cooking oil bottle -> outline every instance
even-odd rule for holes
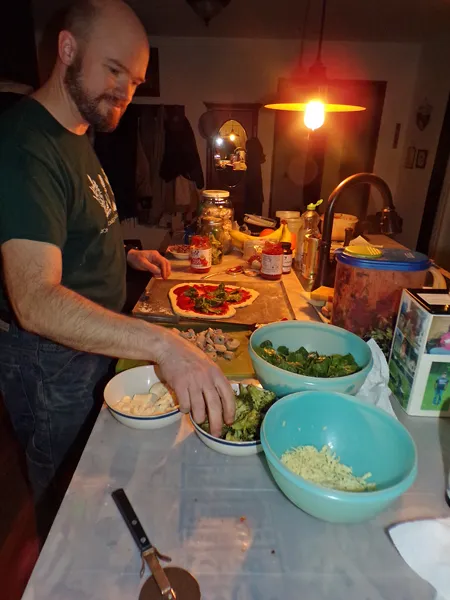
[[[307,211],[302,215],[304,222],[304,239],[302,247],[302,254],[300,258],[301,269],[301,273],[304,278],[309,280],[314,279],[317,270],[319,241],[321,237],[319,228],[320,216],[316,209],[323,202],[322,198],[315,203],[312,203],[307,206]]]

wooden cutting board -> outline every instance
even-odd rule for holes
[[[253,325],[257,323],[268,323],[286,319],[295,319],[294,315],[282,280],[274,282],[246,278],[246,280],[227,281],[225,284],[245,287],[259,291],[259,296],[252,305],[237,309],[235,315],[229,319],[213,321],[219,325],[210,325],[219,329],[223,323],[246,325]],[[188,280],[165,280],[153,278],[133,310],[133,316],[156,322],[169,322],[182,324],[188,321],[175,315],[171,307],[168,295],[170,289],[176,285],[186,283]],[[204,282],[198,280],[198,283],[221,283],[221,280],[208,280]],[[189,321],[201,322],[205,323],[205,319],[190,319]]]
[[[237,380],[252,378],[256,377],[254,371],[248,348],[251,331],[237,331],[232,333],[233,337],[240,340],[241,344],[236,352],[234,359],[230,361],[223,359],[219,359],[217,363],[227,378]]]
[[[252,332],[248,330],[243,330],[233,331],[223,327],[222,323],[216,328],[221,328],[241,342],[233,360],[229,361],[222,358],[218,359],[217,363],[227,378],[238,381],[243,379],[254,378],[255,374],[249,353],[248,348],[249,339]],[[127,359],[119,359],[116,366],[116,373],[138,366],[149,364],[151,362],[141,361],[135,361]],[[203,323],[201,326],[197,325],[193,328],[197,332],[201,331],[205,328]],[[180,328],[185,330],[185,327]]]

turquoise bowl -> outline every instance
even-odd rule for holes
[[[354,334],[340,328],[326,324],[300,321],[285,321],[267,325],[258,329],[252,334],[249,344],[249,351],[253,366],[258,379],[264,388],[274,392],[280,398],[294,392],[315,390],[332,391],[354,395],[359,391],[372,367],[373,359],[369,346],[360,338]],[[317,351],[321,355],[342,354],[351,353],[362,370],[355,374],[336,378],[328,378],[308,377],[286,371],[270,364],[256,354],[254,348],[259,346],[264,340],[270,340],[275,348],[283,344],[293,351],[303,345],[309,352]]]
[[[383,511],[412,485],[417,475],[417,454],[415,444],[405,427],[394,418],[382,410],[344,394],[319,392],[304,392],[292,394],[276,402],[267,413],[261,429],[261,443],[271,472],[279,488],[295,505],[314,517],[330,522],[341,523],[361,522],[372,518]],[[281,457],[286,450],[303,445],[313,445],[319,450],[325,445],[341,459],[341,463],[352,467],[354,475],[361,476],[368,472],[373,474],[368,481],[376,484],[376,490],[359,493],[339,491],[309,482],[293,473],[282,464]]]

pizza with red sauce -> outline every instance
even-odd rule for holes
[[[234,316],[237,308],[251,305],[259,295],[257,291],[250,289],[224,284],[183,283],[175,286],[169,291],[169,298],[174,312],[178,315],[191,318],[224,319]]]

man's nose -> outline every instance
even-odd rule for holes
[[[134,91],[134,87],[130,81],[127,82],[122,84],[119,89],[117,95],[119,99],[128,104],[130,103],[133,97]]]

